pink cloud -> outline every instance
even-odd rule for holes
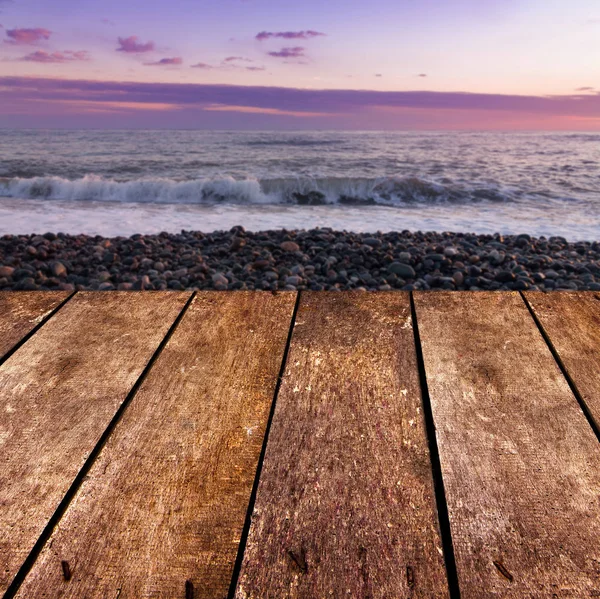
[[[575,91],[582,92],[591,92],[595,91],[595,88],[587,86],[585,87],[581,87],[576,89]]]
[[[183,64],[183,59],[180,57],[174,57],[172,58],[164,58],[155,62],[145,63],[145,66],[177,66]]]
[[[52,52],[52,53],[40,50],[22,57],[20,60],[29,62],[46,63],[63,63],[79,61],[85,61],[90,60],[89,53],[85,51],[76,51]]]
[[[304,30],[302,31],[270,32],[265,31],[261,32],[255,36],[255,39],[262,41],[272,38],[295,39],[307,39],[319,36],[324,36],[327,34],[311,30]]]
[[[138,37],[136,35],[125,38],[118,37],[119,48],[116,50],[120,52],[131,53],[143,53],[155,50],[155,44],[151,41],[146,43],[142,43],[138,41]]]
[[[427,74],[423,73],[421,73],[417,75],[418,77],[423,78],[427,77]]]
[[[192,67],[190,68],[209,69],[213,69],[214,67],[206,63],[203,63],[201,62],[190,66]]]
[[[282,58],[295,58],[304,57],[305,47],[285,47],[278,51],[273,51],[268,53],[270,56]]]
[[[378,73],[379,74],[375,74],[375,77],[382,77],[382,74]]]
[[[11,39],[5,41],[8,43],[18,45],[31,45],[43,40],[47,40],[51,37],[52,32],[44,28],[21,28],[19,29],[6,30],[6,36]]]
[[[249,66],[244,68],[247,70],[250,71],[265,71],[266,69],[265,67]]]

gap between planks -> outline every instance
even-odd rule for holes
[[[35,544],[5,592],[3,599],[13,599],[17,593],[19,589],[53,531],[55,527],[62,517],[107,440],[140,386],[180,322],[196,294],[194,291],[190,296],[150,359],[143,371],[118,409],[78,473],[53,514],[50,518]],[[75,294],[71,294],[61,305],[65,304]]]
[[[5,346],[4,355],[0,347],[0,367],[5,362],[31,338],[68,302],[74,297],[77,292],[66,293],[66,296],[58,304],[53,306],[47,313],[43,313],[33,319],[39,321],[29,330],[25,330],[21,337],[20,334],[12,343],[9,339],[8,346]],[[0,295],[4,297],[8,294],[12,296],[21,295],[25,298],[30,294],[24,292],[4,292]],[[47,295],[43,292],[36,291],[31,293],[42,296]],[[34,316],[32,313],[30,316]]]
[[[410,295],[411,318],[412,317],[415,346],[424,415],[432,469],[437,512],[443,549],[450,599],[460,599],[460,591],[447,503],[435,430],[435,425],[429,393],[416,311],[413,292],[411,290]]]
[[[298,291],[291,319],[285,347],[270,410],[260,455],[254,480],[243,529],[229,589],[227,597],[230,599],[234,598],[244,556],[255,503],[266,450],[276,404],[282,380],[284,375],[296,320],[301,298],[302,291]]]
[[[600,443],[600,428],[596,422],[589,407],[584,399],[568,369],[562,359],[550,336],[536,313],[534,308],[525,294],[520,292],[522,298],[539,330],[569,386],[573,394],[577,400],[583,412],[598,440]],[[595,292],[588,292],[591,294]]]

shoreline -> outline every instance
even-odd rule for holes
[[[515,235],[407,231],[375,234],[336,231],[329,228],[248,232],[238,225],[228,231],[165,233],[112,238],[97,236],[47,233],[43,235],[5,235],[0,237],[0,290],[179,290],[188,289],[241,290],[246,289],[269,290],[423,290],[434,289],[457,290],[600,290],[600,242],[569,242],[563,237],[533,237],[527,234]]]

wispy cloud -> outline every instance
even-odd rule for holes
[[[48,52],[40,50],[24,56],[20,60],[29,62],[44,63],[64,63],[80,61],[86,61],[91,60],[88,51],[78,51]]]
[[[591,92],[595,91],[595,89],[594,87],[584,86],[586,87],[582,87],[576,88],[576,90],[574,91],[581,92]]]
[[[50,30],[43,28],[18,28],[14,29],[6,30],[6,35],[9,39],[4,41],[9,44],[20,45],[29,45],[36,44],[37,42],[50,39],[52,33]]]
[[[274,32],[262,31],[255,36],[256,40],[263,41],[274,38],[291,39],[302,39],[304,40],[320,36],[326,36],[326,34],[321,32],[310,30],[305,30],[301,31],[294,31]]]
[[[117,51],[127,53],[143,53],[152,51],[156,48],[154,42],[150,41],[146,43],[142,43],[137,36],[133,35],[126,38],[119,37],[118,40],[119,48],[118,46]]]
[[[253,60],[245,57],[237,56],[229,56],[223,60],[224,63],[243,62],[253,62]]]
[[[421,73],[417,75],[417,77],[424,78],[426,78],[428,75],[424,73]]]
[[[305,48],[297,46],[298,47],[285,47],[278,51],[273,51],[267,53],[272,57],[285,58],[296,58],[305,57]]]
[[[183,59],[180,57],[174,57],[170,58],[164,58],[159,60],[155,62],[145,63],[145,66],[178,66],[183,64]]]
[[[383,75],[381,73],[377,73],[376,75],[375,73],[375,77],[381,78]]]
[[[204,110],[211,112],[236,112],[250,114],[261,114],[287,116],[300,117],[313,117],[330,116],[330,113],[318,112],[295,111],[272,108],[264,108],[244,106],[228,105],[212,105],[204,108]]]
[[[105,19],[101,19],[101,23],[102,23],[105,25],[111,26],[115,26],[116,24],[115,22],[109,19],[103,18]]]
[[[234,69],[252,71],[252,72],[265,71],[267,67],[261,66],[246,66],[235,64],[240,61],[243,62],[254,62],[250,59],[241,57],[228,57],[222,61],[220,65],[216,66],[201,62],[190,66],[191,68],[195,68],[207,70],[227,70]]]

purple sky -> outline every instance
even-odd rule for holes
[[[600,130],[600,5],[597,0],[572,0],[568,3],[537,0],[337,0],[274,4],[271,0],[155,0],[150,4],[139,0],[0,0],[0,127],[43,127],[265,129],[528,129]]]

